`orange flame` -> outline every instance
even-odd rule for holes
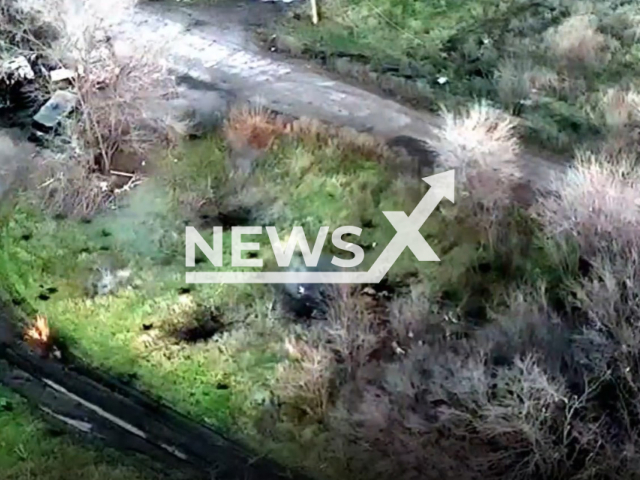
[[[50,338],[50,331],[47,319],[44,315],[37,314],[34,325],[29,328],[25,331],[25,339],[27,343],[45,345],[49,342]]]

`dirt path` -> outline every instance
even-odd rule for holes
[[[142,4],[133,15],[119,25],[113,37],[115,42],[126,49],[139,42],[151,42],[157,44],[161,38],[166,44],[166,60],[173,69],[182,74],[187,74],[213,87],[229,93],[239,100],[261,103],[270,108],[295,117],[306,116],[372,133],[388,139],[402,135],[428,141],[434,136],[433,128],[438,125],[438,119],[430,114],[416,111],[357,87],[332,79],[308,64],[271,56],[254,43],[251,32],[251,26],[279,13],[276,5],[253,1],[246,3],[236,2],[232,5],[218,5],[214,7],[186,7],[155,2]],[[536,183],[546,183],[550,172],[562,168],[563,160],[526,151],[522,156],[524,174]]]

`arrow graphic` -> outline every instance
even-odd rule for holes
[[[388,272],[405,248],[409,248],[419,261],[441,261],[419,230],[440,203],[444,197],[454,204],[455,200],[455,170],[450,170],[445,172],[422,178],[431,187],[409,216],[400,211],[383,212],[396,231],[395,235],[369,270],[365,272],[186,272],[186,283],[292,283],[299,284],[328,283],[343,284],[366,283],[379,283]]]
[[[372,283],[379,283],[390,269],[407,246],[419,261],[441,261],[429,244],[419,232],[419,230],[441,201],[446,198],[453,203],[455,202],[455,170],[450,170],[421,179],[431,186],[431,188],[408,217],[404,212],[394,211],[383,213],[398,232],[367,273],[371,276]]]

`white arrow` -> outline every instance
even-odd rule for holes
[[[419,230],[444,197],[454,203],[455,180],[454,169],[422,179],[431,187],[409,216],[402,212],[393,211],[389,212],[383,212],[390,222],[398,230],[396,234],[368,272],[186,272],[186,283],[323,283],[330,284],[379,283],[384,277],[406,247],[410,248],[419,261],[441,261],[421,234]]]
[[[420,233],[419,230],[444,197],[453,203],[455,202],[455,170],[450,170],[445,172],[422,178],[431,187],[409,216],[400,211],[383,212],[397,232],[391,241],[367,273],[371,275],[372,283],[378,283],[383,278],[406,247],[409,247],[419,261],[441,261],[428,243]]]

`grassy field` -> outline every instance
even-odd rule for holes
[[[298,225],[313,239],[320,226],[358,225],[363,233],[351,240],[365,248],[365,269],[395,234],[383,211],[411,212],[427,190],[413,162],[372,137],[302,119],[289,124],[263,110],[233,109],[222,129],[198,140],[186,140],[174,123],[163,127],[175,136],[165,142],[157,128],[151,136],[125,134],[150,131],[142,110],[129,109],[123,99],[141,99],[153,77],[131,67],[106,82],[103,96],[91,96],[94,74],[116,71],[94,63],[77,86],[83,96],[83,115],[71,122],[71,149],[43,152],[33,158],[11,145],[0,150],[4,177],[13,165],[33,165],[32,176],[7,183],[0,209],[0,285],[29,316],[45,314],[58,341],[87,363],[113,373],[188,414],[252,445],[257,451],[327,479],[499,479],[626,480],[640,475],[636,452],[640,445],[640,338],[637,333],[639,276],[637,143],[634,134],[640,111],[633,85],[622,88],[620,81],[633,75],[633,5],[608,5],[618,13],[596,14],[603,23],[590,28],[573,8],[535,4],[514,12],[516,4],[474,3],[432,3],[408,16],[405,3],[387,4],[385,16],[408,22],[416,37],[437,17],[442,39],[431,29],[429,43],[396,36],[364,15],[373,4],[357,1],[344,11],[325,3],[323,24],[306,31],[324,43],[350,32],[340,49],[357,48],[388,63],[410,49],[420,68],[433,64],[437,75],[448,76],[441,89],[456,106],[482,92],[507,110],[495,109],[489,101],[469,102],[464,108],[446,110],[432,143],[439,169],[456,171],[456,203],[443,202],[420,230],[442,261],[419,262],[406,250],[381,284],[359,287],[344,285],[303,292],[297,287],[227,284],[185,285],[184,226],[196,226],[206,239],[213,226],[224,226],[225,266],[229,263],[230,226],[276,226],[282,239]],[[530,136],[561,148],[593,134],[590,147],[576,152],[574,165],[539,191],[529,189],[518,162],[521,146],[518,117],[528,121]],[[131,152],[139,138],[149,167],[145,180],[131,191],[116,192],[106,180],[115,153]],[[463,68],[478,56],[492,75],[475,77]],[[359,11],[358,35],[340,25],[340,16]],[[265,247],[257,254],[267,271],[277,267],[273,253]],[[493,76],[518,69],[522,60],[531,61],[522,77]],[[555,119],[546,137],[533,120]],[[200,253],[194,270],[212,269]],[[596,116],[567,124],[577,111]],[[607,77],[618,90],[599,91]],[[302,22],[290,31],[302,36]],[[327,244],[324,255],[337,253]]]
[[[317,26],[311,24],[308,6],[302,6],[300,15],[285,20],[275,28],[278,48],[293,54],[319,59],[330,68],[357,80],[375,84],[388,92],[436,111],[443,105],[452,109],[478,99],[487,99],[495,105],[520,117],[523,122],[523,137],[527,142],[553,150],[569,152],[578,144],[608,138],[621,119],[612,117],[601,103],[603,96],[611,100],[629,95],[635,96],[640,59],[637,41],[640,33],[640,7],[634,2],[623,0],[600,0],[592,2],[546,0],[533,2],[520,0],[475,0],[470,2],[457,0],[422,1],[418,0],[320,0],[321,20]]]
[[[152,177],[118,201],[118,208],[86,218],[47,217],[33,193],[21,193],[1,229],[0,278],[29,314],[44,313],[60,341],[83,360],[129,380],[152,395],[290,465],[301,466],[330,478],[429,475],[500,475],[507,470],[523,477],[561,472],[563,478],[611,471],[627,450],[609,450],[621,434],[631,443],[637,438],[617,417],[623,408],[633,417],[635,397],[613,396],[614,408],[600,403],[599,396],[615,381],[634,386],[630,365],[635,336],[609,308],[628,308],[632,319],[635,312],[616,282],[632,281],[635,265],[626,248],[635,248],[625,210],[617,210],[631,191],[619,174],[587,159],[564,181],[566,196],[521,203],[515,193],[520,177],[513,161],[519,149],[512,120],[482,104],[460,117],[448,116],[437,147],[443,165],[458,169],[457,203],[442,206],[421,230],[441,259],[440,263],[418,263],[408,250],[391,270],[382,290],[342,287],[328,290],[311,318],[301,316],[284,289],[257,285],[184,285],[184,224],[196,225],[204,235],[214,225],[275,225],[283,238],[295,224],[313,233],[321,226],[356,225],[363,231],[355,241],[367,250],[365,263],[373,261],[394,233],[381,211],[411,211],[426,189],[386,147],[369,137],[303,120],[288,125],[265,112],[242,110],[231,116],[224,133],[181,144],[159,160]],[[593,214],[593,188],[606,188],[613,200]],[[600,242],[619,231],[631,236],[616,250]],[[264,247],[259,254],[268,270],[275,265],[273,255]],[[251,173],[239,174],[238,165],[252,164]],[[449,444],[436,440],[446,431]],[[196,269],[212,269],[205,260]]]
[[[343,134],[344,139],[330,137],[314,122],[296,124],[294,134],[283,133],[283,127],[259,112],[257,126],[238,127],[227,142],[218,135],[186,144],[165,156],[153,177],[128,195],[113,213],[99,214],[88,223],[79,218],[49,219],[27,196],[20,199],[1,230],[0,272],[4,286],[25,302],[22,308],[46,314],[54,330],[78,357],[123,377],[133,378],[141,387],[178,408],[229,432],[255,433],[254,424],[265,410],[281,401],[275,395],[280,371],[289,358],[287,343],[306,330],[283,303],[288,297],[280,290],[258,285],[202,285],[184,288],[184,224],[196,225],[205,236],[212,222],[230,216],[239,224],[275,225],[284,240],[294,224],[304,226],[312,246],[319,226],[360,225],[364,230],[358,241],[368,252],[365,263],[373,261],[395,232],[381,210],[411,210],[424,188],[414,178],[395,178],[385,160],[392,157],[380,143],[353,133]],[[455,258],[459,250],[465,255],[449,269],[421,268],[406,252],[388,276],[392,284],[403,285],[411,280],[440,276],[453,286],[457,276],[463,274],[467,262],[475,257],[442,238],[439,229],[452,229],[453,220],[427,223],[422,230],[436,249],[451,251],[442,258]],[[230,180],[229,151],[239,133],[242,138],[268,138],[269,147],[261,156],[256,171],[246,180]],[[116,280],[107,295],[95,295],[107,271],[114,277],[124,268],[132,273],[120,288]],[[266,269],[276,265],[264,234],[262,256]],[[225,266],[230,262],[230,232],[225,233]],[[189,336],[210,328],[214,329],[202,340]],[[290,448],[298,455],[297,438],[292,438]],[[211,266],[204,262],[197,269],[211,270]]]
[[[89,480],[162,480],[164,476],[134,467],[131,459],[126,459],[116,453],[108,451],[98,451],[86,446],[81,446],[77,440],[55,431],[32,413],[22,399],[0,387],[0,469],[4,480],[62,480],[72,478],[81,478]]]

